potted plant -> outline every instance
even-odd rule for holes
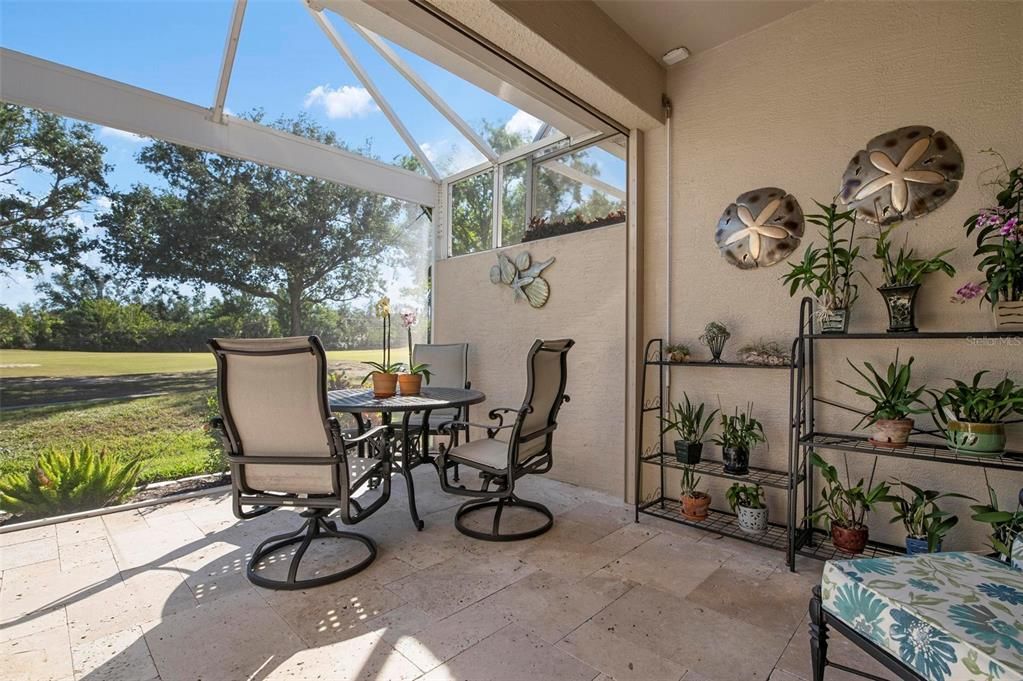
[[[690,465],[682,468],[681,489],[682,515],[692,521],[702,521],[706,519],[711,501],[711,495],[697,489],[702,479],[695,474],[695,470]]]
[[[722,362],[721,357],[725,343],[730,337],[730,333],[725,325],[719,322],[713,321],[705,326],[704,332],[699,338],[700,342],[708,347],[712,354],[711,362],[718,363]]]
[[[663,424],[662,434],[672,430],[676,431],[679,439],[674,442],[676,458],[678,462],[686,464],[695,464],[700,462],[702,453],[703,439],[708,431],[718,410],[714,410],[704,417],[705,404],[701,403],[697,406],[692,404],[686,393],[683,393],[683,402],[672,405],[670,417],[660,417]]]
[[[688,361],[691,354],[690,349],[687,345],[681,344],[668,344],[665,349],[670,361],[679,363]]]
[[[368,361],[362,363],[373,368],[362,380],[363,386],[372,379],[374,398],[387,398],[396,395],[398,378],[405,366],[401,363],[384,363]]]
[[[964,226],[968,235],[975,235],[977,247],[974,255],[983,256],[977,268],[985,275],[984,299],[993,304],[996,326],[999,330],[1014,331],[1023,330],[1023,164],[1010,169],[1002,158],[1002,170],[993,183],[999,188],[995,207],[985,209],[967,219]]]
[[[420,394],[424,377],[428,385],[431,377],[428,364],[413,364],[413,351],[412,328],[417,322],[418,311],[414,310],[407,310],[400,314],[403,327],[405,328],[407,337],[409,362],[407,372],[398,375],[398,383],[402,395],[411,396]]]
[[[855,555],[862,552],[869,538],[869,528],[864,522],[866,513],[888,496],[889,486],[883,482],[873,487],[873,481],[877,463],[877,456],[875,458],[869,482],[865,485],[862,477],[854,486],[851,482],[847,459],[845,460],[846,484],[841,483],[837,469],[821,458],[816,452],[811,452],[811,464],[820,470],[825,482],[821,495],[823,499],[810,516],[815,521],[824,517],[829,521],[831,538],[836,548],[846,553]]]
[[[855,210],[839,211],[835,203],[825,205],[815,201],[822,213],[806,215],[807,221],[822,228],[820,235],[824,240],[823,248],[809,245],[800,263],[789,263],[791,270],[782,277],[783,282],[789,286],[789,295],[794,296],[801,287],[812,296],[816,304],[815,316],[820,333],[844,333],[848,330],[849,312],[858,296],[858,287],[853,281],[854,276],[861,275],[856,269],[856,261],[863,258],[859,253],[859,246],[854,246],[856,221]],[[849,237],[843,236],[843,230],[849,226]]]
[[[761,442],[767,442],[762,425],[758,420],[752,417],[753,404],[749,403],[745,412],[740,412],[737,406],[733,416],[720,415],[721,432],[713,437],[713,441],[721,446],[725,472],[736,475],[744,475],[748,473],[749,453],[751,447]]]
[[[998,454],[1004,451],[1006,441],[1005,420],[1014,413],[1023,414],[1023,386],[1017,387],[1008,376],[994,386],[981,386],[980,382],[987,370],[974,374],[971,385],[952,378],[954,386],[942,392],[928,391],[935,399],[934,419],[939,428],[944,432],[949,449],[974,454]]]
[[[874,259],[881,263],[884,282],[878,289],[885,301],[889,317],[888,333],[916,332],[915,319],[915,299],[924,276],[936,272],[943,272],[951,278],[955,275],[955,268],[942,257],[955,250],[949,248],[930,258],[916,258],[914,249],[907,249],[908,240],[900,247],[897,255],[892,257],[890,236],[898,223],[887,228],[878,227],[878,236],[874,237],[875,247]]]
[[[1012,559],[1011,549],[1014,539],[1023,532],[1023,491],[1021,491],[1016,510],[1012,512],[1000,509],[997,496],[987,480],[987,473],[985,470],[985,479],[989,497],[989,504],[971,505],[972,515],[973,520],[990,525],[992,531],[989,537],[992,549],[997,553],[999,559],[1009,563]]]
[[[785,366],[790,364],[790,352],[779,343],[775,341],[765,341],[761,339],[754,343],[750,343],[740,348],[738,352],[739,359],[746,364],[765,366]]]
[[[958,517],[940,509],[936,503],[942,498],[959,498],[976,500],[964,495],[955,493],[944,493],[932,490],[924,490],[908,483],[899,481],[898,485],[909,490],[913,496],[889,495],[880,500],[893,503],[895,515],[890,522],[903,522],[907,535],[905,541],[906,551],[909,555],[940,552],[943,539],[950,529],[958,523]]]
[[[733,512],[737,512],[739,525],[742,530],[749,533],[759,533],[765,531],[768,525],[768,510],[765,503],[764,491],[759,484],[748,485],[736,482],[726,491],[726,498]]]
[[[874,404],[873,408],[866,412],[856,425],[857,428],[865,422],[876,427],[870,439],[871,443],[876,445],[897,448],[906,446],[914,424],[911,414],[926,413],[929,409],[912,406],[920,402],[920,397],[926,387],[910,388],[912,356],[906,364],[900,364],[897,350],[895,361],[888,366],[886,376],[882,377],[868,361],[864,363],[869,376],[847,359],[847,363],[867,382],[867,388],[859,388],[843,381],[837,381],[842,385],[851,389],[858,395],[868,399]]]

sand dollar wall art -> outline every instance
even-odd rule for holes
[[[804,216],[798,201],[784,190],[776,187],[766,187],[745,192],[725,208],[716,228],[715,240],[723,257],[732,264],[742,269],[748,269],[773,265],[787,258],[798,246],[804,231]]]
[[[927,126],[916,125],[904,127],[874,137],[852,157],[843,176],[840,199],[849,207],[856,209],[859,216],[873,223],[889,224],[906,219],[916,219],[936,209],[954,195],[963,176],[964,162],[959,148],[947,134]]]
[[[524,299],[534,308],[544,307],[550,296],[550,287],[547,281],[541,276],[542,272],[554,262],[554,257],[541,261],[534,262],[529,252],[522,251],[513,260],[503,253],[497,254],[498,263],[490,269],[490,279],[493,284],[502,284],[511,287],[515,294],[515,300]]]

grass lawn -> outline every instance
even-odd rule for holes
[[[215,368],[214,358],[210,352],[178,353],[141,353],[14,350],[0,350],[0,378],[37,377],[107,376],[152,373],[178,373],[210,370]],[[380,350],[351,350],[347,351],[332,351],[327,353],[330,361],[356,361],[379,360]]]
[[[218,470],[217,448],[212,437],[204,429],[207,391],[189,391],[139,399],[67,404],[7,411],[0,418],[0,474],[32,469],[36,454],[51,447],[61,449],[78,446],[87,440],[94,449],[103,449],[120,457],[140,456],[143,461],[141,482],[171,479]]]

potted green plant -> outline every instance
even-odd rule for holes
[[[989,503],[974,505],[970,507],[973,512],[972,519],[989,525],[991,529],[990,540],[992,549],[998,554],[999,559],[1005,562],[1010,562],[1012,558],[1011,548],[1015,538],[1023,532],[1023,491],[1021,491],[1016,510],[1012,512],[1000,509],[997,495],[987,480],[987,474],[985,470],[985,479],[989,497]]]
[[[955,268],[942,257],[955,250],[949,248],[930,258],[916,258],[914,249],[907,249],[908,237],[894,257],[891,252],[892,246],[890,238],[892,231],[899,225],[896,223],[886,229],[878,225],[878,235],[872,238],[875,242],[874,259],[881,263],[884,282],[878,289],[885,301],[889,317],[888,333],[916,332],[915,317],[915,300],[923,279],[926,275],[936,272],[943,272],[951,278],[955,275]]]
[[[670,361],[679,363],[688,361],[691,355],[690,348],[684,344],[670,344],[665,347],[665,351],[669,357]]]
[[[876,445],[897,448],[906,446],[914,424],[911,414],[927,413],[929,409],[913,406],[921,402],[920,397],[926,386],[914,388],[909,386],[914,358],[910,357],[908,363],[900,364],[897,350],[895,361],[889,365],[885,376],[881,376],[868,361],[863,364],[869,372],[869,376],[847,359],[847,363],[867,382],[866,388],[859,388],[843,381],[837,381],[842,385],[851,389],[859,396],[867,398],[873,403],[873,407],[867,411],[856,425],[858,429],[864,422],[874,426],[875,430],[870,439],[871,443]]]
[[[859,246],[854,246],[856,222],[855,210],[839,211],[835,203],[828,205],[815,201],[822,212],[805,216],[807,221],[821,228],[820,235],[824,240],[824,247],[809,245],[805,251],[801,262],[788,264],[791,269],[781,279],[788,285],[790,296],[794,296],[798,290],[805,289],[813,298],[816,305],[815,316],[821,333],[844,333],[848,330],[849,313],[858,296],[858,286],[852,281],[856,275],[863,276],[856,269],[856,261],[862,258]],[[848,226],[850,232],[847,237],[842,235]]]
[[[749,485],[737,482],[726,491],[726,497],[732,512],[737,512],[740,529],[749,533],[759,533],[765,531],[768,525],[768,510],[765,503],[765,497],[763,489],[758,483]]]
[[[400,313],[401,322],[406,332],[408,347],[408,371],[398,375],[398,384],[402,395],[411,396],[420,395],[424,377],[428,385],[431,374],[428,368],[429,364],[413,364],[413,348],[412,329],[418,321],[418,310],[410,309]]]
[[[824,518],[828,519],[832,541],[838,550],[854,555],[863,551],[869,538],[869,528],[864,522],[866,513],[871,510],[889,494],[889,485],[883,482],[874,487],[873,482],[877,464],[877,456],[875,458],[869,481],[865,484],[862,477],[854,486],[851,481],[847,457],[845,461],[846,484],[841,482],[836,468],[822,458],[814,451],[811,455],[811,462],[821,473],[825,483],[821,493],[822,501],[812,512],[811,517],[814,521]]]
[[[890,522],[902,522],[906,531],[905,545],[907,554],[933,553],[941,551],[943,539],[951,528],[958,524],[958,517],[940,509],[937,504],[940,499],[951,498],[976,499],[957,493],[944,493],[932,490],[925,490],[900,480],[897,484],[911,492],[911,496],[889,495],[880,500],[892,503],[896,514]]]
[[[721,432],[713,437],[713,441],[721,447],[725,472],[736,475],[744,475],[748,473],[748,469],[750,448],[760,442],[767,442],[762,424],[752,416],[753,403],[748,403],[746,411],[742,412],[736,407],[734,416],[720,415]]]
[[[993,305],[996,328],[1008,331],[1023,330],[1023,164],[1010,169],[999,155],[1003,169],[993,183],[998,187],[995,207],[984,209],[967,219],[964,225],[968,236],[975,235],[977,247],[974,255],[983,256],[977,267],[985,276],[984,298]]]
[[[766,341],[762,340],[747,344],[739,349],[738,356],[741,361],[746,364],[765,366],[783,366],[790,365],[791,352],[776,341]]]
[[[691,466],[684,466],[682,470],[681,485],[681,500],[683,516],[690,520],[697,521],[702,521],[706,519],[711,501],[711,495],[698,489],[701,479]]]
[[[362,379],[362,386],[372,380],[374,398],[392,398],[397,392],[398,377],[405,367],[402,363],[386,363],[367,361],[362,363],[373,369]]]
[[[683,392],[683,401],[672,405],[670,417],[660,417],[663,424],[662,434],[675,430],[679,437],[674,443],[676,458],[679,463],[690,464],[700,463],[702,453],[703,439],[706,435],[713,421],[714,416],[719,412],[715,409],[704,417],[705,406],[702,402],[697,406],[690,401],[687,394]]]
[[[720,363],[724,346],[731,334],[724,324],[716,321],[712,321],[705,326],[704,332],[699,338],[700,342],[708,347],[712,354],[711,362]]]
[[[976,454],[998,454],[1005,450],[1006,438],[1005,421],[1014,413],[1023,414],[1023,386],[1018,386],[1007,376],[994,386],[981,386],[980,382],[987,371],[980,371],[974,375],[971,385],[952,378],[954,386],[942,392],[928,391],[935,400],[934,416],[936,425],[945,433],[947,445],[952,451]]]

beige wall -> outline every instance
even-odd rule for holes
[[[625,227],[613,226],[501,249],[512,258],[525,249],[537,260],[557,259],[543,274],[551,286],[551,297],[545,307],[534,310],[526,301],[516,301],[510,287],[491,284],[488,272],[497,259],[494,251],[442,260],[436,264],[435,342],[469,342],[471,383],[487,394],[487,401],[473,414],[473,422],[486,422],[485,411],[496,406],[520,406],[526,386],[525,353],[536,338],[572,338],[577,342],[569,354],[567,392],[573,400],[563,407],[554,441],[555,464],[550,474],[554,478],[621,495],[624,483],[624,449],[625,264]]]
[[[992,146],[1013,162],[1023,158],[1023,63],[1017,40],[1023,32],[1023,3],[909,3],[828,2],[814,6],[702,54],[668,72],[668,93],[674,103],[671,187],[665,187],[665,130],[646,135],[646,331],[649,338],[664,334],[664,203],[667,190],[673,199],[673,339],[694,343],[705,323],[717,318],[734,330],[726,356],[746,341],[762,338],[789,341],[796,330],[798,305],[777,280],[788,268],[783,264],[755,271],[739,271],[719,257],[712,235],[722,209],[743,191],[772,184],[792,192],[807,211],[836,193],[848,158],[874,135],[903,125],[923,124],[947,131],[959,145],[966,159],[966,176],[955,196],[938,211],[901,229],[923,253],[956,247],[952,260],[961,273],[955,280],[932,275],[921,292],[918,324],[925,329],[990,329],[990,310],[947,303],[958,283],[977,275],[972,250],[960,225],[967,216],[990,202],[989,192],[978,185],[977,173],[992,163],[978,151]],[[757,416],[767,422],[771,448],[754,451],[754,462],[784,468],[786,460],[787,375],[783,372],[688,369],[674,371],[676,396],[683,386],[692,396],[730,406],[753,399]],[[983,348],[958,342],[901,343],[902,357],[916,356],[917,378],[937,386],[948,376],[967,376],[984,367],[1023,380],[1023,346]],[[857,399],[833,380],[851,378],[843,360],[888,362],[898,344],[845,341],[820,349],[820,393],[858,405]],[[935,488],[984,495],[982,470],[882,458],[879,472]],[[851,322],[854,330],[884,330],[885,315],[879,294],[865,286]],[[964,505],[951,505],[965,520],[952,536],[951,545],[978,548],[985,534],[970,520]],[[1023,483],[1023,474],[992,471],[992,479],[1003,498],[1010,501]],[[901,531],[887,524],[888,509],[870,522],[873,536],[901,543]],[[855,417],[821,411],[821,426],[851,431]],[[783,507],[779,493],[772,491],[771,511],[780,519]],[[717,506],[723,502],[723,484],[711,483]],[[851,455],[854,475],[864,470],[865,460]],[[869,261],[865,273],[876,283],[880,269]],[[1023,447],[1023,429],[1013,428],[1013,443]],[[677,480],[670,479],[669,493],[677,491]],[[841,462],[840,452],[827,457]]]

